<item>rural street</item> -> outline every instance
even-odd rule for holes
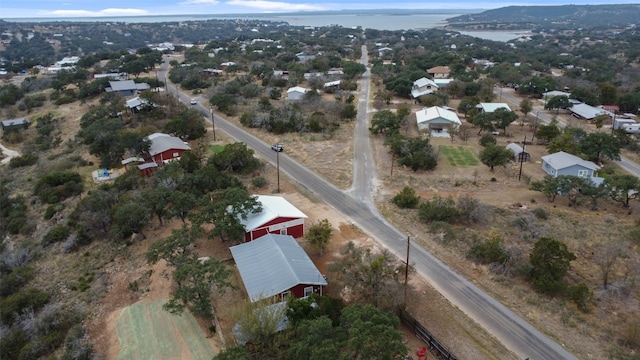
[[[224,132],[237,141],[243,142],[259,156],[274,165],[279,155],[280,171],[318,198],[323,200],[401,259],[405,259],[407,234],[401,232],[386,221],[373,205],[370,192],[374,190],[375,176],[371,149],[369,143],[368,122],[366,112],[370,80],[368,69],[363,78],[362,83],[355,136],[354,187],[346,192],[337,188],[284,153],[276,153],[270,149],[270,145],[241,129],[218,115],[214,115],[215,128]],[[576,359],[576,357],[533,327],[499,302],[488,295],[421,247],[412,242],[410,262],[417,272],[452,303],[492,334],[519,357],[532,360],[553,359]],[[181,100],[188,104],[189,97],[180,93],[173,85],[167,84],[167,90],[170,94],[179,95]],[[159,70],[158,78],[162,80],[168,66],[167,59]],[[198,103],[199,109],[208,114],[210,110]],[[411,234],[414,238],[428,235],[422,234]],[[366,62],[366,48],[362,53]]]
[[[512,91],[497,87],[498,88],[494,88],[494,94],[500,97],[499,102],[505,102],[510,104],[512,109],[519,108],[522,99]],[[630,174],[640,178],[640,165],[621,155],[621,159],[615,162],[619,166]],[[538,118],[540,123],[547,124],[551,123],[552,117],[544,111],[544,107],[538,104],[536,99],[532,99],[533,108],[530,114],[534,115]],[[558,120],[558,127],[565,128],[567,124]]]

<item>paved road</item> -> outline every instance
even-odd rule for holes
[[[513,91],[499,88],[494,88],[494,93],[500,97],[501,101],[510,103],[513,108],[518,108],[522,98],[514,94]],[[625,157],[622,155],[620,161],[615,161],[619,166],[630,174],[640,178],[640,165]],[[531,114],[536,116],[541,124],[550,124],[553,117],[546,113],[543,106],[535,104],[531,113]],[[567,124],[563,122],[559,121],[557,125],[561,128],[565,128]],[[538,101],[533,100],[534,103]]]
[[[453,304],[458,307],[497,338],[518,356],[532,360],[551,359],[577,359],[573,355],[541,333],[504,306],[447,266],[421,247],[411,242],[411,263],[419,274],[428,281]],[[283,153],[272,152],[269,145],[219,116],[214,114],[215,127],[236,140],[244,142],[260,156],[275,165],[277,156],[279,156],[280,171],[288,176],[302,187],[327,203],[381,244],[385,246],[399,258],[404,259],[406,252],[406,234],[399,231],[385,220],[372,204],[370,195],[374,185],[375,173],[358,168],[354,174],[354,187],[346,192],[339,189]],[[368,134],[363,133],[366,123],[363,117],[359,117],[356,129],[355,161],[359,164],[367,164],[366,168],[373,169]],[[369,79],[367,75],[363,79],[361,100],[368,99]],[[367,106],[360,101],[358,105],[359,114],[364,114]],[[180,99],[188,103],[189,97],[180,93]],[[176,94],[175,88],[169,84],[168,91],[172,94]],[[206,113],[208,109],[199,104],[195,106]]]

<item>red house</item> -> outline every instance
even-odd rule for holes
[[[161,165],[170,161],[179,159],[184,151],[191,150],[190,146],[179,138],[162,133],[155,133],[146,137],[151,143],[149,150],[150,161],[153,161],[159,165]]]
[[[306,253],[291,235],[268,234],[253,241],[234,246],[230,248],[233,257],[251,302],[272,298],[276,302],[285,301],[291,296],[298,298],[306,297],[314,293],[322,295],[323,289],[327,284],[326,280]]]
[[[278,196],[256,195],[258,201],[262,206],[262,211],[259,213],[249,213],[247,219],[239,219],[246,229],[245,238],[246,243],[269,233],[274,234],[289,235],[295,238],[303,237],[304,233],[304,222],[307,216],[285,199]]]

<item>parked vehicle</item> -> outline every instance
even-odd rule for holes
[[[283,152],[284,149],[282,145],[280,144],[275,144],[271,146],[271,149],[277,152]]]

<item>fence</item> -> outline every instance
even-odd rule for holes
[[[405,310],[400,310],[399,317],[403,324],[413,331],[415,335],[427,344],[430,352],[434,353],[439,360],[458,360],[458,358],[435,338],[427,329],[410,314]]]

